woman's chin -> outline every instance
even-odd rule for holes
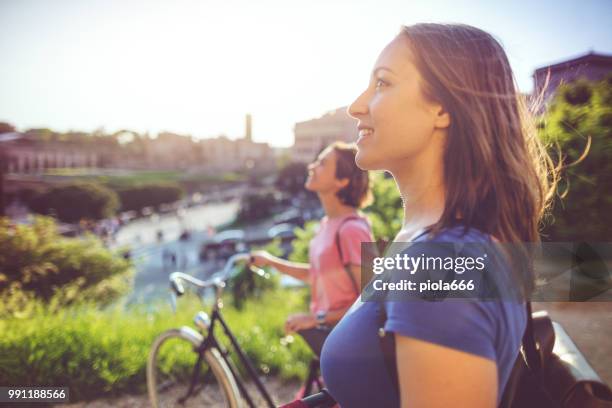
[[[377,163],[377,162],[370,152],[365,151],[364,149],[359,148],[355,157],[355,162],[358,167],[363,170],[380,170],[381,168]]]

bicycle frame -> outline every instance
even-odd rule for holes
[[[259,378],[253,364],[240,347],[234,335],[216,306],[212,312],[210,328],[204,341],[197,351],[202,355],[207,348],[211,347],[215,347],[219,350],[222,357],[224,359],[236,381],[238,387],[241,393],[247,401],[249,407],[255,408],[253,401],[240,376],[237,369],[229,357],[230,351],[224,348],[218,341],[215,336],[214,331],[215,323],[218,321],[226,336],[229,340],[241,363],[247,370],[248,377],[253,380],[260,394],[264,399],[270,408],[276,408],[271,396]]]
[[[241,348],[232,331],[223,318],[220,310],[223,306],[221,299],[224,283],[217,280],[210,284],[203,282],[181,273],[176,272],[171,275],[171,288],[179,295],[183,294],[184,290],[178,281],[174,276],[184,279],[200,287],[211,286],[215,288],[215,300],[207,329],[206,336],[200,345],[193,350],[198,353],[198,358],[194,367],[189,388],[185,396],[180,398],[178,402],[184,402],[192,395],[197,386],[204,354],[209,348],[216,348],[220,353],[236,382],[238,389],[247,402],[250,408],[255,408],[255,404],[235,366],[229,357],[230,349],[225,349],[215,336],[215,326],[217,321],[230,341],[232,347],[237,354],[240,362],[247,370],[248,377],[252,379],[257,389],[270,408],[276,408],[271,396],[259,378],[253,364]],[[315,383],[321,391],[322,387],[317,374],[319,366],[318,360],[313,359],[309,366],[309,371],[305,386],[306,394],[310,393]],[[239,256],[235,255],[229,260],[228,264]]]

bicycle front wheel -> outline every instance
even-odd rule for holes
[[[157,337],[150,352],[147,364],[147,385],[150,402],[154,408],[163,408],[179,406],[186,408],[196,407],[241,408],[241,401],[235,380],[227,365],[216,348],[207,349],[203,354],[202,364],[194,390],[189,396],[189,391],[198,355],[193,349],[202,343],[203,339],[202,335],[189,327],[168,330]]]

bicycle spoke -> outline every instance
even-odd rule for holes
[[[154,368],[155,388],[159,407],[182,407],[186,408],[205,407],[227,407],[226,397],[212,370],[206,361],[202,360],[200,370],[205,370],[202,376],[195,373],[198,354],[194,352],[191,344],[185,339],[178,337],[165,339],[158,347],[155,359]],[[192,381],[196,381],[193,388],[190,393]]]

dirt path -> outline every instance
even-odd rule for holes
[[[117,398],[101,399],[85,402],[63,405],[61,407],[72,408],[104,408],[108,407],[119,408],[149,408],[150,406],[147,395],[127,395]],[[275,403],[278,405],[292,401],[301,384],[296,382],[284,382],[275,378],[268,378],[265,382],[266,389],[270,392]],[[199,407],[226,408],[225,404],[219,395],[211,395],[205,399],[197,399],[197,397],[189,401],[184,405],[176,405],[184,408],[195,407]],[[263,407],[267,406],[264,400],[259,396],[255,387],[252,383],[248,385],[250,396],[257,397],[254,402],[255,406],[259,407]],[[218,393],[218,389],[212,393]],[[167,406],[175,406],[175,404],[171,404]]]

